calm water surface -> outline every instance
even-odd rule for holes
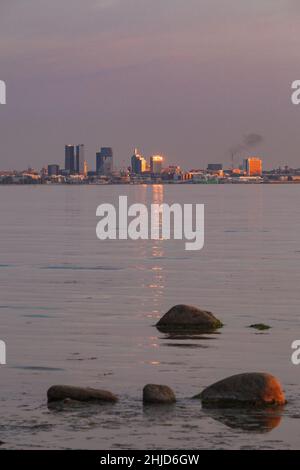
[[[300,186],[234,185],[208,185],[176,186],[81,186],[0,187],[1,234],[0,239],[0,337],[7,343],[7,366],[1,366],[1,413],[0,436],[3,448],[165,449],[240,448],[300,448],[300,368],[291,364],[291,342],[299,338],[300,274]],[[119,195],[127,195],[130,202],[205,203],[205,249],[197,252],[185,251],[183,241],[99,241],[96,237],[96,207],[102,202],[117,203]],[[285,409],[269,412],[205,411],[191,397],[216,380],[245,371],[267,371],[281,378],[289,402]],[[172,337],[158,332],[153,325],[171,306],[179,303],[189,303],[214,312],[226,324],[219,334],[191,337]],[[47,387],[60,383],[106,388],[120,395],[119,403],[112,406],[71,408],[65,411],[48,409],[46,401]],[[173,387],[178,397],[176,406],[153,410],[143,407],[141,401],[142,388],[148,382],[167,384]],[[257,322],[269,323],[273,329],[260,333],[246,327]]]

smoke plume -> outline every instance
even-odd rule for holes
[[[250,133],[245,135],[242,141],[238,144],[237,144],[230,149],[232,159],[233,161],[234,157],[255,147],[263,142],[263,136],[257,133]]]

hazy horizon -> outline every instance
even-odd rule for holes
[[[7,83],[7,104],[0,107],[0,169],[25,168],[29,165],[39,168],[49,163],[64,164],[64,145],[68,143],[85,143],[89,168],[95,168],[95,152],[102,146],[113,146],[116,166],[127,166],[134,147],[138,147],[147,158],[154,153],[164,153],[167,164],[178,164],[187,169],[204,167],[209,162],[230,163],[231,148],[239,149],[245,135],[254,133],[263,137],[248,152],[262,157],[266,168],[287,164],[298,167],[300,108],[291,104],[291,82],[300,78],[297,65],[300,45],[299,24],[300,4],[294,0],[255,0],[248,2],[205,0],[92,0],[37,1],[2,0],[0,23],[0,79]],[[249,154],[244,149],[239,158]]]

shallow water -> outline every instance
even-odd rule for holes
[[[1,448],[168,449],[237,448],[300,448],[300,368],[291,364],[291,342],[299,338],[300,270],[300,185],[277,185],[109,186],[53,186],[0,187],[1,234],[0,239],[0,298],[1,338],[7,344],[7,366],[1,366],[1,417],[0,432]],[[103,202],[117,203],[118,195],[128,195],[129,202],[205,203],[205,249],[197,252],[185,251],[183,241],[99,241],[96,237],[96,207]],[[269,411],[205,410],[191,397],[216,380],[244,371],[267,371],[281,378],[289,403],[283,410]],[[218,334],[174,337],[158,332],[153,325],[162,314],[177,303],[189,303],[214,312],[226,324]],[[46,388],[57,383],[91,386],[108,389],[120,395],[119,404],[101,407],[93,406],[49,411],[46,401]],[[155,409],[143,408],[141,401],[142,388],[147,383],[169,384],[175,391],[179,400],[175,406]],[[271,330],[261,332],[246,327],[251,324],[262,322],[271,325]]]

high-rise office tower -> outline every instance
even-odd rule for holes
[[[67,170],[70,174],[74,174],[75,172],[75,146],[73,145],[66,145],[65,148],[65,170]]]
[[[111,147],[102,147],[100,151],[96,155],[96,171],[98,175],[102,175],[107,176],[111,174],[113,170],[113,151]]]
[[[150,157],[150,164],[151,174],[158,175],[162,172],[162,169],[163,157],[159,155],[154,155]]]
[[[84,164],[85,160],[84,155],[84,145],[82,144],[78,145],[76,145],[75,162],[75,173],[83,175],[84,173]]]
[[[255,157],[251,157],[246,159],[245,158],[243,166],[248,176],[261,176],[262,174],[262,160],[259,158]]]
[[[136,174],[140,174],[146,171],[147,165],[145,158],[141,155],[139,154],[138,149],[135,149],[134,152],[133,156],[131,158],[131,167],[132,173]]]
[[[66,170],[71,174],[84,174],[84,160],[85,162],[84,153],[84,145],[82,144],[76,145],[70,144],[72,145],[66,145],[65,148],[65,170]]]
[[[86,160],[84,160],[84,162],[83,175],[86,177],[88,173],[88,165]]]

